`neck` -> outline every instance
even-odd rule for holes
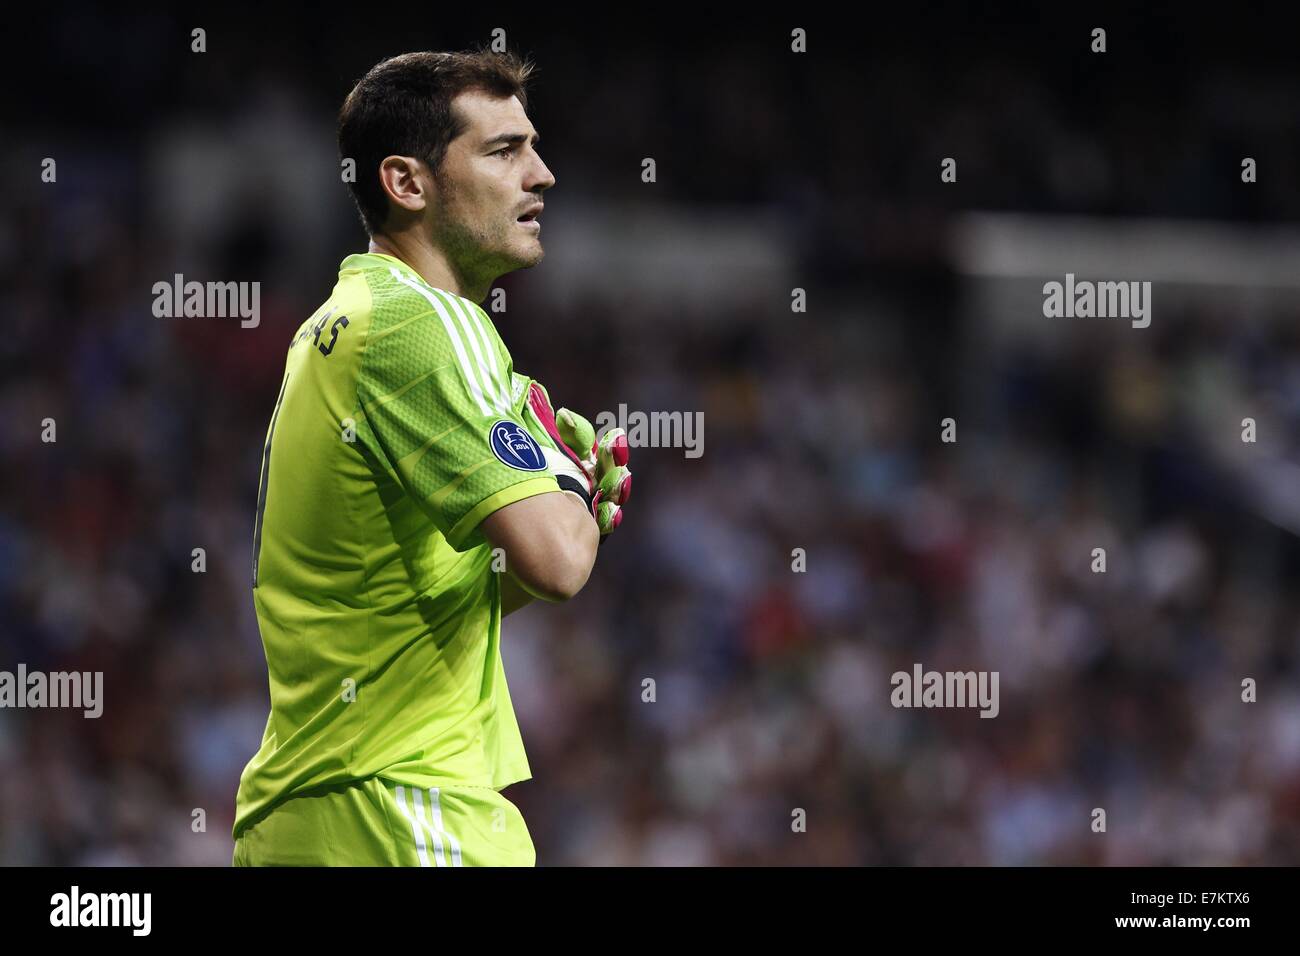
[[[398,234],[377,234],[370,239],[368,252],[389,255],[407,264],[431,286],[446,290],[475,302],[481,302],[487,295],[489,283],[479,289],[480,283],[454,269],[442,250],[433,245],[423,236],[415,232]]]

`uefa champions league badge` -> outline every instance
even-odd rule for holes
[[[533,472],[547,470],[546,461],[539,445],[522,425],[508,420],[501,420],[491,426],[489,434],[489,444],[496,457],[504,464],[515,469]]]

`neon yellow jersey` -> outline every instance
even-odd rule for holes
[[[559,490],[522,418],[528,379],[517,372],[491,320],[475,303],[429,285],[407,265],[384,254],[357,254],[344,259],[333,294],[293,337],[265,442],[255,523],[252,577],[254,604],[268,667],[271,707],[261,747],[242,773],[236,803],[235,836],[281,801],[303,790],[377,776],[414,787],[477,786],[499,789],[531,775],[507,688],[500,652],[501,598],[489,546],[478,527],[485,516],[517,499]]]

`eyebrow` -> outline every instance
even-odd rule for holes
[[[502,133],[482,144],[484,148],[498,144],[509,144],[513,145],[522,143],[528,139],[527,134],[521,133]],[[534,146],[542,140],[540,133],[534,132],[531,142]]]

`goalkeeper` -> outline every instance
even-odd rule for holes
[[[505,679],[500,646],[501,618],[535,598],[555,603],[573,597],[587,582],[601,540],[618,526],[631,486],[625,437],[616,429],[598,441],[588,421],[566,409],[553,410],[547,390],[518,371],[481,302],[498,276],[542,260],[539,215],[554,178],[536,151],[537,135],[525,112],[529,65],[511,54],[414,53],[378,63],[350,92],[339,115],[339,152],[357,169],[351,192],[370,237],[369,251],[344,258],[332,294],[292,337],[263,448],[253,538],[251,589],[269,675],[270,710],[260,748],[240,776],[233,833],[235,865],[533,865],[536,853],[520,812],[500,791],[531,775]]]

